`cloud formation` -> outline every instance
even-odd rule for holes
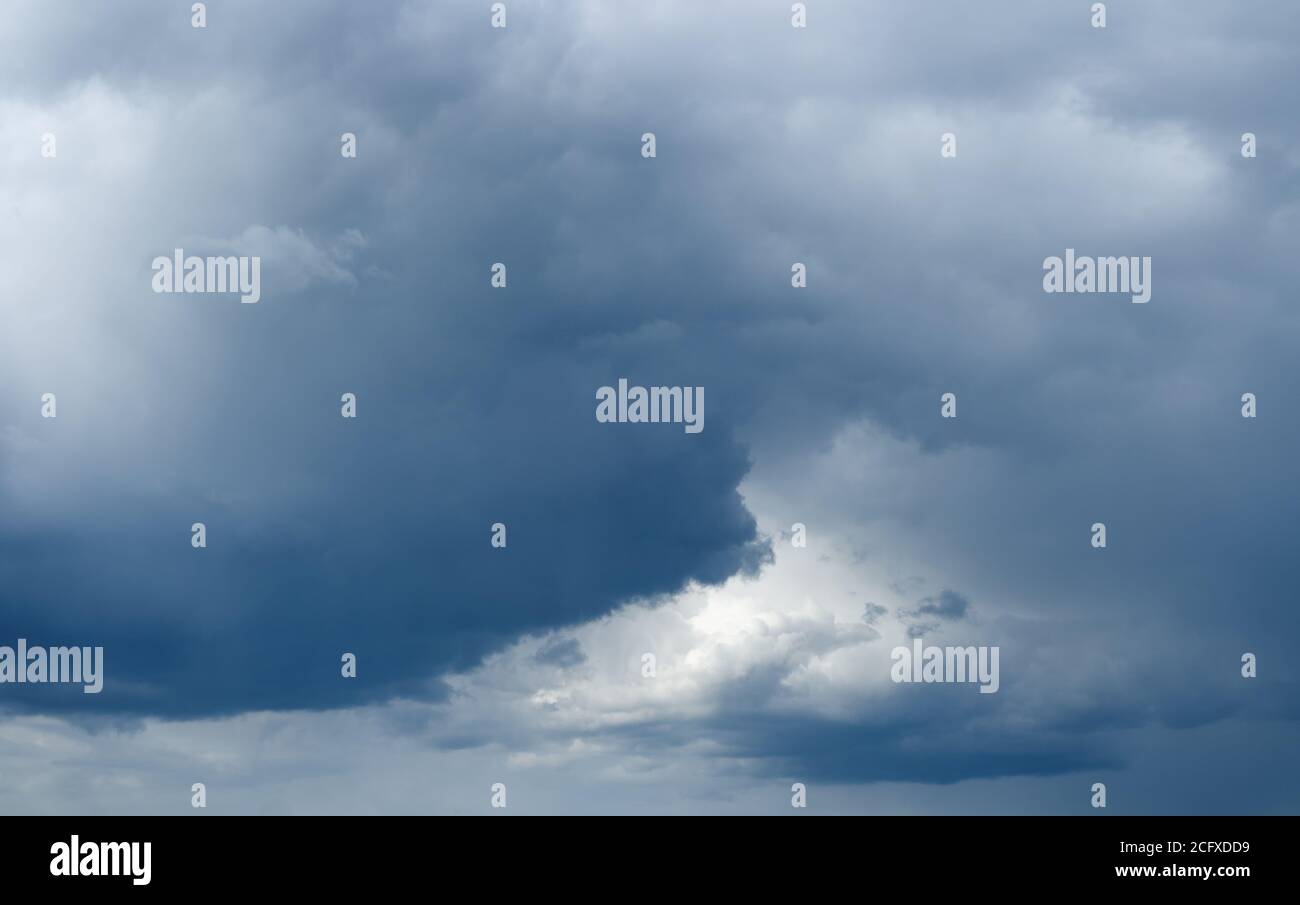
[[[485,10],[456,3],[221,3],[203,31],[145,1],[98,9],[17,0],[0,35],[0,285],[0,639],[104,646],[107,684],[96,697],[47,686],[0,697],[24,751],[109,719],[126,750],[192,749],[226,716],[251,746],[274,718],[317,728],[356,718],[419,749],[405,765],[475,747],[551,776],[599,762],[617,785],[689,757],[688,798],[723,764],[757,783],[785,775],[836,783],[966,783],[1128,768],[1149,740],[1185,731],[1233,772],[1214,734],[1245,725],[1295,751],[1295,467],[1300,431],[1287,409],[1296,375],[1300,131],[1287,87],[1300,76],[1290,2],[1115,4],[1104,32],[1067,4],[815,4],[806,31],[789,28],[788,3],[510,3],[510,28],[490,30]],[[996,696],[888,683],[889,647],[932,634],[946,643],[1001,644],[1004,685]],[[148,262],[176,247],[263,257],[261,302],[152,294]],[[708,427],[697,435],[596,423],[594,390],[625,376],[635,383],[707,387]],[[1152,257],[1152,301],[1043,294],[1041,262],[1065,251]],[[1257,653],[1262,675],[1243,688],[1241,652]],[[1239,417],[1241,393],[1258,395],[1260,418]],[[41,419],[38,399],[56,392],[60,417]],[[358,679],[339,678],[342,653],[358,655]],[[341,394],[357,394],[358,419],[339,418]],[[1092,522],[1108,524],[1107,549],[1089,547]],[[208,526],[207,550],[188,545],[194,521]],[[1259,158],[1240,157],[1245,131],[1259,135]],[[938,417],[944,392],[957,394],[958,418]],[[339,156],[341,133],[357,135],[357,159]],[[792,263],[807,264],[808,288],[790,287]],[[493,263],[507,264],[508,288],[489,286]],[[639,155],[643,132],[657,133],[657,158]],[[956,134],[957,158],[939,157],[942,133]],[[38,155],[45,132],[58,136],[57,159]],[[808,525],[808,547],[790,546],[792,523]],[[508,525],[508,547],[488,543],[495,522]],[[654,682],[639,673],[643,653],[657,654]],[[356,750],[329,769],[363,770]]]

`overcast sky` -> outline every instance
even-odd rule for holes
[[[191,783],[206,783],[209,813],[490,813],[490,785],[507,783],[509,812],[790,813],[791,784],[806,784],[809,813],[1091,813],[1092,784],[1106,783],[1110,813],[1297,812],[1300,739],[1297,365],[1300,201],[1300,10],[1293,1],[1111,0],[1102,30],[1085,0],[810,1],[804,29],[783,0],[507,0],[507,27],[491,28],[490,2],[208,2],[206,28],[192,28],[190,3],[9,0],[0,34],[0,644],[102,645],[105,689],[0,684],[0,812],[190,812]],[[174,251],[261,257],[262,299],[153,293],[150,263]],[[891,649],[913,640],[1000,648],[1000,688],[891,682]],[[706,388],[705,429],[596,422],[595,389],[618,382]],[[1070,248],[1082,255],[1151,257],[1152,298],[1043,292],[1043,261]],[[357,654],[357,678],[340,676],[341,653]],[[507,288],[489,285],[494,262],[507,264]],[[956,394],[958,417],[940,417],[942,394]],[[1242,393],[1256,394],[1258,418],[1242,418]],[[807,288],[791,287],[792,263],[807,265]],[[207,548],[191,547],[192,523],[207,525]],[[357,395],[357,419],[339,417],[346,392]],[[508,525],[506,549],[489,544],[495,522]],[[356,159],[340,155],[342,133],[356,134]],[[1093,523],[1107,524],[1107,548],[1091,546]],[[41,417],[44,393],[57,394],[57,418]]]

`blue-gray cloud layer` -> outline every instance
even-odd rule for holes
[[[1155,723],[1189,727],[1244,714],[1295,721],[1295,700],[1297,421],[1288,408],[1296,377],[1300,134],[1292,98],[1300,17],[1293,4],[1111,3],[1107,30],[1089,28],[1087,4],[811,4],[809,29],[789,29],[789,3],[670,5],[660,13],[593,3],[513,3],[503,32],[476,5],[398,3],[212,4],[206,31],[144,2],[98,9],[19,3],[0,45],[3,101],[60,141],[58,161],[25,161],[37,183],[0,182],[8,209],[60,293],[5,302],[59,312],[52,324],[29,318],[5,350],[36,344],[44,354],[0,364],[5,483],[0,484],[0,636],[105,646],[109,685],[98,698],[48,688],[5,693],[6,707],[187,715],[347,705],[401,695],[440,697],[442,672],[467,668],[520,635],[591,620],[621,603],[757,569],[767,550],[737,489],[753,466],[768,486],[803,486],[844,524],[890,523],[915,534],[914,556],[964,576],[952,595],[912,593],[900,615],[924,628],[1009,606],[1048,647],[1075,636],[1094,676],[1122,669],[1117,688],[1048,689],[1036,723],[1014,738],[947,737],[970,705],[930,702],[908,724],[775,718],[758,706],[771,676],[735,688],[720,718],[645,733],[710,732],[727,748],[834,779],[955,779],[1107,766],[1115,756],[1081,742],[1090,730]],[[890,496],[847,475],[830,487],[801,485],[804,462],[863,420],[914,446],[918,460],[951,462],[935,488]],[[147,262],[181,243],[199,253],[226,242],[265,254],[263,302],[151,294]],[[708,388],[704,433],[595,424],[594,389],[618,379]],[[1070,246],[1083,254],[1152,256],[1153,300],[1042,294],[1040,262]],[[1250,698],[1228,681],[1248,649],[1266,666]],[[357,652],[365,681],[340,682],[339,653]],[[57,391],[61,417],[42,421],[35,399]],[[917,735],[948,746],[920,758],[905,753]],[[340,393],[358,394],[360,418],[339,419]],[[958,394],[959,419],[938,418],[941,393]],[[1258,394],[1260,418],[1239,418],[1241,392]],[[191,522],[208,524],[209,549],[189,548]],[[789,288],[791,262],[808,263],[809,288]],[[488,267],[507,263],[509,288],[489,289]],[[1108,523],[1106,551],[1087,545],[1092,522]],[[555,646],[542,658],[576,664],[582,649]],[[343,131],[359,135],[356,161],[337,154]],[[940,159],[939,134],[957,133],[958,158]],[[489,526],[508,524],[508,549],[489,547]],[[1238,153],[1245,131],[1260,136],[1257,160]],[[658,158],[639,156],[644,131],[658,134]]]

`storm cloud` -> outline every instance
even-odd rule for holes
[[[1295,751],[1297,608],[1296,377],[1300,132],[1294,105],[1300,16],[1292,3],[1110,2],[1108,28],[1090,28],[1087,4],[810,2],[808,29],[790,28],[790,3],[509,2],[509,28],[491,29],[486,5],[421,1],[209,4],[207,29],[191,29],[187,5],[13,2],[0,32],[0,534],[0,641],[104,646],[105,690],[2,686],[15,746],[109,724],[144,746],[204,738],[219,717],[256,736],[268,710],[310,727],[357,718],[438,755],[480,745],[536,769],[566,770],[592,751],[618,780],[669,771],[687,753],[701,783],[725,769],[752,779],[945,783],[1118,770],[1141,760],[1142,739],[1192,732],[1224,771],[1243,770],[1215,740],[1245,726]],[[994,696],[888,683],[889,646],[931,632],[936,643],[1000,644],[1004,687]],[[149,261],[174,250],[262,257],[261,301],[151,292]],[[707,388],[707,428],[597,423],[595,390],[618,382]],[[1151,257],[1152,299],[1042,292],[1043,260],[1065,253]],[[1245,651],[1259,656],[1259,678],[1240,678]],[[1187,800],[1163,785],[1147,809]],[[344,652],[357,654],[357,679],[339,677]],[[357,419],[340,418],[341,394],[356,394]],[[1258,158],[1240,155],[1242,133],[1258,135]],[[1092,523],[1107,524],[1107,548],[1089,545]],[[57,394],[58,418],[41,418],[43,393]],[[192,523],[206,524],[208,547],[190,547]],[[1244,392],[1259,399],[1258,418],[1240,417]],[[943,393],[957,396],[957,418],[939,417]],[[339,155],[341,134],[357,136],[356,159]],[[793,523],[807,524],[807,548],[790,546]],[[42,134],[57,136],[57,158],[40,157]],[[659,657],[653,682],[639,672],[645,652]],[[807,288],[791,287],[794,263],[807,265]],[[942,134],[956,135],[957,157],[940,156]],[[509,270],[505,289],[489,283],[496,262]],[[363,771],[364,751],[334,769]]]

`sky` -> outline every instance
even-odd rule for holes
[[[1300,812],[1297,510],[1300,170],[1296,4],[1111,0],[1101,29],[1089,1],[808,2],[804,28],[784,0],[508,0],[502,28],[486,2],[212,0],[198,29],[189,3],[10,0],[0,33],[0,644],[103,646],[104,687],[0,683],[0,813],[419,814],[1247,814]],[[261,298],[153,292],[151,262],[174,251],[261,259]],[[618,383],[705,388],[705,429],[597,421],[596,390]],[[1044,292],[1044,260],[1066,254],[1150,258],[1151,296]],[[923,644],[998,648],[1000,687],[893,681],[893,649]]]

